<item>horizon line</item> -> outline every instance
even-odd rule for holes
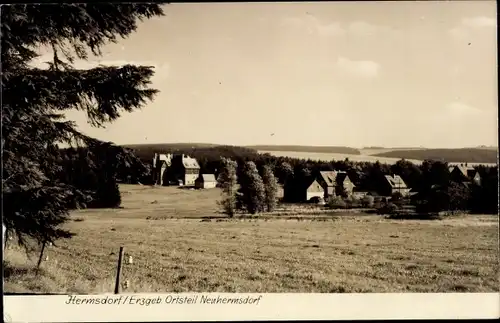
[[[222,146],[245,147],[249,148],[254,147],[262,146],[277,147],[300,147],[323,148],[340,148],[363,149],[471,149],[492,148],[496,148],[498,151],[498,145],[481,145],[471,146],[449,147],[437,147],[415,146],[406,146],[392,147],[373,145],[369,145],[361,147],[350,146],[332,145],[314,145],[292,144],[255,144],[245,145],[237,144],[217,143],[195,142],[157,142],[153,143],[138,143],[116,144],[122,146],[147,145],[199,145]]]

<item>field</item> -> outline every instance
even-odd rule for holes
[[[377,161],[381,163],[393,164],[402,158],[372,156],[372,155],[365,153],[359,155],[349,154],[330,153],[310,152],[288,151],[281,151],[259,150],[258,153],[268,153],[275,156],[282,157],[288,157],[306,159],[327,161],[331,161],[333,159],[339,161],[343,160],[347,158],[351,161],[356,162],[371,162],[373,163]],[[420,164],[422,162],[419,160],[408,160],[416,164]],[[367,152],[371,153],[376,150],[371,149]]]
[[[379,161],[380,163],[393,164],[402,159],[399,157],[391,157],[379,156],[376,154],[392,153],[397,154],[400,150],[401,152],[412,151],[405,149],[404,151],[401,149],[387,149],[360,149],[361,154],[356,155],[350,154],[329,153],[313,152],[291,151],[258,150],[259,153],[267,153],[271,155],[282,157],[288,157],[306,159],[326,161],[330,161],[333,159],[339,161],[347,158],[351,161],[356,162],[369,162],[373,163]],[[468,165],[474,166],[475,165],[480,165],[495,166],[495,163],[482,163],[468,162]],[[406,158],[406,160],[418,165],[422,163],[422,160],[416,159]],[[449,162],[450,165],[458,164],[461,162]],[[418,149],[414,149],[414,151],[419,151]]]
[[[29,260],[22,251],[13,245],[5,250],[6,261],[4,291],[8,293],[31,292],[42,293],[95,293],[112,292],[119,248],[124,245],[126,258],[133,256],[133,264],[125,263],[122,274],[122,281],[129,281],[127,292],[181,292],[185,291],[256,292],[499,292],[498,269],[498,216],[479,215],[459,216],[439,221],[398,221],[365,214],[333,213],[322,216],[304,216],[299,218],[278,216],[255,219],[226,219],[217,214],[216,200],[220,195],[219,189],[196,191],[166,187],[153,188],[146,186],[122,185],[123,208],[110,210],[85,210],[73,212],[71,222],[66,226],[78,234],[72,239],[47,248],[48,260],[44,261],[39,276],[35,276],[36,253]]]

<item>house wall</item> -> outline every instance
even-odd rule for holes
[[[166,171],[167,167],[166,166],[162,166],[159,173],[159,179],[158,184],[164,186],[168,185],[168,180],[166,175]]]
[[[183,176],[184,185],[195,185],[195,182],[198,177],[199,177],[198,170],[192,169],[186,169],[184,172],[184,178]]]
[[[305,196],[307,202],[308,201],[312,198],[315,197],[317,197],[324,198],[325,194],[325,191],[321,185],[316,181],[315,181],[307,188]]]
[[[473,179],[474,182],[478,185],[482,184],[481,183],[481,177],[478,172],[477,174],[476,172],[476,174]]]
[[[216,182],[212,182],[212,181],[210,182],[205,182],[202,184],[203,186],[202,188],[208,189],[211,188],[215,188],[217,183]]]
[[[353,195],[354,185],[351,180],[347,177],[343,180],[342,186],[346,192],[348,196]]]

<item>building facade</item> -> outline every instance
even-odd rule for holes
[[[346,172],[342,171],[320,171],[317,177],[318,183],[323,187],[324,193],[323,198],[328,199],[329,197],[346,194],[348,196],[352,195],[355,185],[350,179]]]
[[[378,191],[381,196],[391,196],[396,193],[402,194],[400,196],[406,197],[410,195],[411,187],[410,189],[399,175],[390,176],[392,175],[385,175]]]
[[[159,185],[163,186],[168,185],[166,170],[172,165],[172,161],[173,155],[171,154],[161,154],[155,153],[152,163],[152,169],[153,185]]]
[[[199,189],[204,189],[215,188],[217,184],[217,182],[214,174],[200,174],[196,180],[195,181],[195,187]]]

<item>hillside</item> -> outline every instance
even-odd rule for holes
[[[144,161],[153,159],[154,153],[182,153],[187,154],[195,158],[200,159],[218,160],[221,156],[230,158],[241,157],[254,157],[259,154],[256,150],[244,147],[224,145],[191,143],[167,143],[163,144],[147,144],[125,145],[123,146],[132,149],[137,156]]]
[[[219,146],[215,144],[205,143],[156,143],[154,144],[134,144],[122,145],[125,147],[133,149],[137,149],[156,150],[160,151],[167,150],[183,149],[202,148],[209,148]]]
[[[253,146],[245,146],[248,148],[254,149],[260,151],[279,151],[283,152],[285,151],[298,152],[321,153],[335,153],[342,154],[359,155],[361,154],[359,150],[355,148],[338,146],[309,146],[287,145],[255,145]]]
[[[423,149],[399,150],[389,151],[372,155],[379,157],[384,157],[399,158],[423,160],[428,159],[437,160],[441,160],[449,162],[458,162],[481,163],[497,163],[497,150],[490,149],[468,148],[461,148],[459,149]]]

